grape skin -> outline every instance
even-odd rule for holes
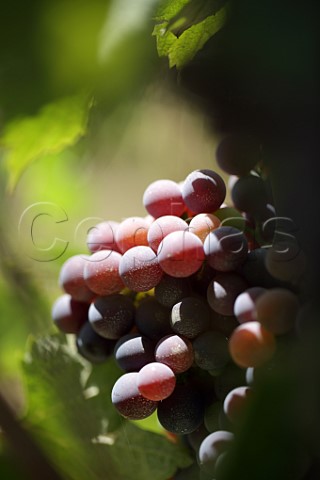
[[[145,292],[155,287],[161,280],[163,272],[159,264],[157,256],[151,248],[147,246],[137,246],[132,248],[131,248],[124,253],[120,261],[119,268],[120,277],[125,285],[130,289],[136,292]]]
[[[299,302],[296,295],[290,291],[283,288],[275,288],[264,292],[256,301],[256,315],[257,319],[263,326],[265,328],[276,335],[281,335],[287,333],[293,328],[299,308]]]
[[[150,225],[147,219],[140,217],[128,217],[119,224],[116,231],[116,243],[119,250],[122,254],[131,248],[137,246],[142,246],[140,245],[148,246],[148,242],[147,237],[149,226]]]
[[[130,372],[122,375],[116,382],[112,390],[111,397],[112,403],[120,414],[124,417],[131,420],[140,420],[148,417],[157,409],[157,402],[147,399],[140,394],[137,385],[138,372]]]
[[[156,253],[160,244],[164,237],[171,233],[175,231],[184,231],[188,230],[188,224],[182,219],[176,216],[171,215],[167,215],[158,218],[151,224],[148,233],[147,237],[149,245]]]
[[[132,327],[134,320],[134,308],[132,300],[127,296],[119,294],[115,294],[103,297],[99,297],[90,305],[89,312],[89,320],[94,330],[100,335],[105,338],[112,339],[117,339],[128,332]]]
[[[154,293],[155,297],[160,304],[166,307],[171,308],[177,303],[183,299],[191,294],[191,286],[189,280],[186,278],[179,278],[164,274],[160,281],[155,288]]]
[[[213,231],[219,227],[221,222],[218,217],[212,214],[206,213],[201,213],[194,216],[191,220],[189,224],[189,230],[193,233],[198,236],[203,243],[210,232]]]
[[[117,363],[121,369],[127,372],[134,371],[138,371],[147,364],[155,361],[154,352],[155,344],[152,340],[137,333],[129,333],[120,338],[115,345],[114,350],[114,355]]]
[[[258,299],[267,289],[260,287],[253,287],[246,290],[237,297],[234,306],[234,315],[236,316],[239,323],[244,323],[248,321],[256,321],[257,317],[256,304]]]
[[[156,361],[163,363],[167,365],[176,373],[181,373],[186,371],[190,368],[193,363],[194,357],[192,345],[190,341],[177,335],[168,335],[160,340],[157,344],[155,350],[155,357]]]
[[[170,310],[158,302],[154,296],[148,296],[141,301],[137,307],[135,314],[135,323],[140,332],[151,339],[159,341],[158,340],[167,335],[173,333],[170,323]]]
[[[160,266],[165,273],[174,277],[188,277],[200,269],[205,257],[201,240],[197,236],[190,232],[186,231],[177,231],[171,233],[165,237],[159,245],[157,254]]]
[[[105,221],[98,224],[94,227],[89,230],[87,237],[87,246],[91,253],[94,253],[101,250],[106,250],[119,251],[116,243],[115,236],[116,231],[119,223],[114,221]]]
[[[182,193],[185,204],[190,210],[196,214],[201,213],[211,213],[215,211],[220,207],[224,200],[226,195],[226,187],[224,182],[220,175],[213,171],[208,169],[201,170],[197,170],[190,173],[186,178],[182,186]]]
[[[214,475],[215,473],[215,465],[219,457],[222,453],[226,452],[229,447],[232,443],[234,439],[233,433],[227,431],[221,430],[212,433],[207,436],[200,445],[199,454],[200,467],[204,469],[208,473]]]
[[[224,412],[228,418],[232,423],[239,423],[241,420],[245,409],[248,408],[248,404],[250,400],[253,393],[252,388],[245,386],[241,386],[235,388],[229,392],[225,399],[223,404],[223,408]]]
[[[57,298],[52,307],[51,316],[56,327],[61,331],[67,334],[77,334],[82,326],[88,319],[88,314],[89,304],[84,302],[80,302],[75,300],[68,294],[64,294]]]
[[[206,303],[201,299],[193,297],[188,297],[183,299],[172,307],[171,316],[171,325],[173,330],[178,334],[191,339],[196,337],[209,328],[210,320],[210,310]]]
[[[250,367],[259,367],[271,359],[274,354],[276,345],[273,334],[265,329],[257,320],[239,325],[232,334],[229,340],[229,348],[231,356],[234,362],[241,367],[247,368]]]
[[[59,284],[62,289],[67,293],[71,295],[74,300],[85,302],[91,302],[95,295],[88,287],[85,282],[84,277],[84,269],[87,262],[91,258],[87,255],[75,255],[66,260],[66,261],[62,266],[60,271],[59,280]]]
[[[242,176],[248,174],[258,162],[260,158],[260,147],[259,142],[251,136],[237,133],[233,133],[228,135],[222,139],[217,148],[216,153],[216,160],[220,168],[231,175],[237,175]]]
[[[84,279],[88,287],[95,293],[102,296],[118,293],[125,287],[119,273],[119,267],[122,256],[118,252],[110,250],[100,250],[92,255],[84,267]]]
[[[211,308],[216,312],[222,315],[233,315],[235,300],[248,286],[245,280],[239,275],[233,272],[223,272],[216,275],[213,280],[209,285],[207,291],[207,300]]]
[[[172,215],[180,217],[186,209],[182,196],[180,188],[178,184],[171,180],[164,179],[160,180],[156,180],[148,186],[143,195],[143,204],[149,214],[156,218],[158,218],[167,215]]]
[[[115,341],[110,339],[106,339],[97,334],[93,329],[90,323],[86,322],[81,328],[76,337],[76,345],[78,353],[87,360],[93,363],[101,363],[105,362],[108,358],[112,356],[114,348]]]
[[[157,409],[158,419],[161,425],[167,430],[176,434],[189,434],[198,428],[203,421],[204,411],[203,401],[200,395],[196,392],[188,387],[188,385],[178,384],[172,394],[166,399],[160,402]]]
[[[208,262],[211,267],[218,271],[226,272],[235,270],[243,264],[246,259],[248,251],[248,246],[247,241],[243,233],[239,230],[233,227],[222,226],[211,232],[209,234],[206,238],[204,244],[204,251]]]
[[[174,372],[165,364],[158,362],[153,362],[146,365],[139,371],[137,379],[137,385],[140,392],[145,398],[156,401],[163,400],[171,395],[174,390],[176,383],[176,378]]]
[[[206,370],[220,369],[226,366],[230,359],[230,355],[228,349],[228,340],[222,333],[214,331],[207,331],[198,336],[193,342],[193,346],[195,361],[198,366],[203,369]]]

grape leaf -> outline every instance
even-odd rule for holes
[[[167,480],[178,468],[190,465],[193,461],[183,445],[169,441],[165,436],[142,429],[123,419],[115,410],[111,403],[110,394],[115,381],[121,373],[113,358],[101,365],[92,366],[76,354],[73,348],[66,341],[64,335],[54,335],[31,341],[24,365],[24,371],[29,402],[29,406],[25,424],[34,435],[59,470],[73,480],[99,480],[107,477],[116,480],[151,480]]]
[[[33,116],[14,119],[7,125],[0,140],[0,144],[4,151],[4,162],[9,175],[8,188],[12,191],[24,170],[34,161],[42,157],[51,153],[58,153],[67,147],[75,143],[79,138],[85,134],[90,103],[87,95],[77,95],[70,97],[64,98],[44,106],[37,115]]]
[[[169,60],[169,65],[171,68],[175,66],[179,69],[192,60],[199,50],[201,50],[207,41],[224,26],[227,16],[227,5],[222,6],[220,9],[216,10],[217,6],[217,2],[213,3],[203,0],[201,4],[196,5],[192,3],[185,6],[170,22],[166,20],[155,26],[153,33],[156,37],[157,43],[157,50],[160,57],[167,56]]]
[[[193,0],[166,0],[162,2],[158,8],[155,16],[155,20],[158,21],[168,21],[178,15],[184,6],[191,2]]]
[[[185,468],[192,464],[192,460],[187,451],[180,443],[174,444],[162,436],[155,433],[145,431],[128,422],[123,422],[122,428],[117,431],[113,438],[114,444],[109,446],[107,440],[104,444],[104,437],[98,439],[97,444],[103,449],[113,451],[112,458],[120,474],[122,479],[131,480],[166,480],[172,476],[178,468]]]

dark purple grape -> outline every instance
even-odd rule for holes
[[[215,331],[206,331],[198,336],[193,342],[193,346],[195,362],[199,367],[205,370],[211,370],[224,368],[230,360],[230,356],[228,348],[228,340],[222,333]]]
[[[154,353],[155,343],[150,339],[135,333],[130,333],[125,335],[118,340],[115,346],[114,351],[115,358],[120,368],[127,372],[134,371],[138,371],[145,365],[155,360]]]
[[[115,344],[115,340],[106,339],[97,334],[92,328],[90,323],[86,322],[81,328],[79,332],[76,337],[76,345],[78,353],[83,357],[89,361],[93,363],[101,363],[105,361],[112,356]]]
[[[162,305],[152,296],[148,296],[140,301],[140,302],[136,309],[135,316],[135,323],[141,334],[146,336],[154,340],[158,340],[167,335],[173,333],[170,323],[170,309]]]
[[[249,321],[256,321],[257,319],[256,303],[258,298],[267,290],[261,287],[251,287],[240,294],[236,299],[234,306],[234,313],[239,323],[243,323]]]
[[[194,297],[186,297],[172,307],[171,316],[171,325],[173,330],[178,334],[191,339],[195,338],[201,333],[208,329],[210,324],[210,309],[207,304],[202,299]]]
[[[203,421],[204,411],[204,406],[202,398],[197,392],[187,386],[189,385],[178,384],[173,392],[169,397],[158,404],[158,418],[161,425],[167,430],[176,434],[187,434],[197,429]]]
[[[225,183],[218,173],[207,169],[197,170],[190,173],[185,180],[182,186],[182,193],[184,201],[188,208],[193,212],[197,214],[202,213],[213,213],[219,208],[225,199],[226,191]]]
[[[74,334],[78,333],[83,324],[88,320],[88,314],[89,304],[84,302],[80,302],[75,300],[68,294],[64,294],[57,299],[54,303],[52,309],[51,315],[54,323],[59,330],[65,333],[70,334]]]
[[[244,263],[240,269],[242,275],[245,279],[250,287],[256,287],[271,288],[279,285],[281,283],[271,275],[268,271],[265,264],[268,248],[257,248],[248,253],[247,257]]]
[[[234,305],[236,299],[248,286],[244,278],[236,273],[221,273],[217,274],[209,285],[207,292],[207,299],[210,306],[214,311],[222,315],[233,315]]]
[[[215,475],[215,466],[219,456],[228,450],[234,439],[233,433],[227,431],[219,430],[208,435],[203,441],[200,446],[199,453],[199,459],[200,465],[206,472],[210,474]]]
[[[134,308],[133,301],[127,295],[115,294],[103,297],[98,297],[91,305],[89,309],[89,320],[94,330],[100,335],[105,338],[116,339],[129,332],[134,322]]]
[[[157,408],[157,402],[147,399],[140,394],[137,385],[138,372],[130,372],[123,375],[117,380],[112,390],[111,397],[112,403],[120,414],[124,417],[131,420],[137,420],[146,418],[152,414]]]
[[[222,226],[211,232],[207,236],[204,243],[204,251],[208,262],[211,267],[217,271],[226,272],[236,270],[239,266],[243,264],[247,256],[248,250],[248,246],[247,241],[243,233],[239,230],[233,227]]]
[[[246,371],[231,363],[231,364],[227,365],[226,367],[220,375],[214,378],[214,388],[216,395],[219,400],[223,400],[231,390],[239,386],[242,386],[246,384]]]
[[[162,278],[156,287],[154,291],[155,297],[159,303],[166,307],[171,308],[180,301],[184,298],[190,296],[191,292],[191,288],[190,284],[189,279],[185,278],[177,278],[164,274]]]
[[[256,139],[251,136],[237,133],[227,135],[221,142],[220,142],[216,151],[216,155],[217,163],[222,170],[232,175],[245,175],[249,173],[259,161],[261,156],[260,148],[260,144]]]
[[[232,200],[235,206],[238,210],[254,214],[263,208],[269,201],[265,183],[261,178],[255,175],[245,175],[247,176],[240,177],[233,187],[231,192]]]

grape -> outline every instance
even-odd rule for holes
[[[90,323],[86,322],[81,328],[76,337],[76,345],[78,353],[83,357],[89,361],[93,363],[100,363],[105,362],[108,358],[112,356],[115,344],[115,340],[107,339],[103,338],[95,332],[92,328]]]
[[[228,418],[232,423],[237,423],[241,420],[242,415],[243,417],[244,410],[248,408],[248,402],[250,401],[252,394],[252,388],[245,386],[241,386],[235,388],[229,392],[225,399],[223,404],[223,408],[224,412]]]
[[[234,227],[224,227],[224,226],[216,229],[207,236],[204,243],[204,251],[208,262],[211,267],[218,271],[227,272],[235,270],[242,264],[243,264],[247,256],[248,250],[247,242],[244,234]]]
[[[163,363],[170,367],[175,373],[181,373],[186,371],[190,368],[193,363],[194,357],[192,345],[190,341],[181,337],[177,335],[167,335],[158,342],[155,349],[155,357],[156,361]]]
[[[187,297],[182,300],[173,306],[171,313],[171,325],[173,330],[178,334],[186,337],[192,339],[204,331],[209,328],[210,316],[210,310],[206,303],[201,299],[193,297]]]
[[[222,333],[227,337],[229,337],[233,331],[239,324],[239,323],[236,317],[232,315],[222,315],[217,313],[212,310],[211,316],[210,319],[210,329],[218,331]]]
[[[243,232],[245,229],[247,222],[246,220],[241,213],[236,209],[232,207],[222,207],[215,211],[214,214],[220,221],[220,226],[230,226],[236,228],[241,231]]]
[[[259,211],[262,208],[268,203],[268,196],[265,183],[260,177],[253,175],[247,175],[238,179],[238,180],[234,185],[231,194],[232,200],[236,208],[241,211],[248,212],[252,214]]]
[[[202,266],[195,274],[193,274],[190,278],[192,289],[197,293],[205,297],[207,292],[208,287],[211,282],[216,274],[215,270],[205,261]]]
[[[170,310],[162,305],[153,297],[150,296],[143,299],[136,308],[135,319],[135,323],[141,333],[152,339],[157,340],[173,332],[170,323]]]
[[[160,304],[166,307],[171,308],[177,303],[183,299],[191,294],[191,286],[189,280],[185,278],[179,278],[171,277],[170,275],[164,274],[160,281],[156,286],[154,292],[155,297]]]
[[[221,169],[230,174],[235,175],[245,175],[250,172],[260,159],[260,145],[258,141],[251,136],[237,133],[227,135],[221,142],[220,142],[216,151],[216,157],[217,163]]]
[[[249,321],[253,321],[257,320],[256,304],[257,299],[267,290],[261,287],[253,287],[246,290],[237,297],[234,306],[234,313],[239,323],[243,323]]]
[[[160,282],[163,272],[159,264],[157,255],[155,253],[149,246],[137,246],[132,248],[131,248],[124,253],[120,261],[119,270],[120,276],[124,284],[130,289],[136,292],[147,291],[153,288]]]
[[[268,330],[277,335],[283,334],[289,332],[293,327],[299,307],[299,302],[296,296],[290,291],[283,288],[275,288],[264,292],[256,301],[256,316],[258,321]]]
[[[89,309],[89,320],[94,330],[100,335],[105,338],[113,339],[117,339],[128,332],[132,327],[134,319],[134,308],[132,300],[127,296],[119,294],[115,294],[103,297],[98,297],[91,305]]]
[[[149,214],[156,218],[167,215],[172,215],[180,217],[186,209],[182,196],[182,194],[179,186],[175,181],[163,179],[164,180],[158,180],[150,184],[145,191],[143,197],[143,204]]]
[[[110,250],[100,250],[93,254],[87,262],[84,268],[84,279],[88,287],[95,293],[102,296],[118,293],[125,287],[119,273],[119,266],[122,256],[118,252]]]
[[[114,356],[120,368],[126,372],[133,371],[138,371],[145,365],[154,361],[155,359],[154,355],[155,343],[150,339],[136,333],[130,333],[121,337],[116,343],[114,349]]]
[[[262,365],[272,358],[275,351],[275,340],[273,334],[265,329],[257,320],[239,325],[232,334],[229,340],[229,348],[232,359],[238,365],[245,368],[250,367],[257,367]]]
[[[202,170],[197,170],[190,173],[185,180],[182,187],[182,193],[185,204],[193,213],[211,213],[217,210],[224,201],[226,193],[226,188],[223,180],[218,173],[207,169]]]
[[[296,240],[291,239],[287,241],[278,241],[273,244],[271,248],[268,249],[265,261],[266,268],[270,275],[283,282],[288,282],[294,284],[298,284],[302,279],[306,269],[306,256],[297,243]]]
[[[222,411],[223,413],[223,403],[220,401],[215,401],[205,409],[204,420],[204,424],[208,432],[211,433],[220,429],[220,416]]]
[[[197,429],[190,433],[186,435],[187,441],[188,443],[197,454],[201,443],[203,440],[209,433],[204,424],[203,422]]]
[[[75,255],[66,260],[66,261],[62,266],[60,271],[59,282],[60,287],[67,293],[71,295],[74,300],[85,302],[91,302],[94,297],[94,293],[89,289],[85,282],[84,277],[84,268],[86,264],[90,258],[88,255]]]
[[[194,357],[197,365],[204,370],[220,369],[226,366],[230,359],[228,348],[228,340],[222,333],[214,331],[207,331],[198,336],[193,342]]]
[[[120,252],[124,253],[131,248],[137,246],[143,245],[148,247],[148,242],[147,237],[149,226],[149,222],[145,218],[139,217],[128,217],[119,224],[116,231],[116,240],[117,246]]]
[[[137,385],[138,372],[130,372],[122,375],[116,382],[112,390],[111,397],[112,403],[121,415],[126,418],[132,420],[140,420],[148,417],[157,409],[157,402],[147,399],[140,394]]]
[[[178,384],[172,394],[166,399],[159,403],[157,413],[160,424],[167,430],[176,434],[188,434],[197,429],[203,421],[204,409],[203,402],[201,395],[187,387],[189,385]]]
[[[208,435],[203,441],[200,446],[199,455],[200,467],[204,469],[204,471],[213,475],[215,474],[215,465],[220,455],[227,451],[228,448],[232,443],[234,439],[234,435],[230,432],[222,430],[219,430]]]
[[[268,271],[265,264],[268,248],[258,248],[248,253],[246,260],[241,268],[241,273],[248,283],[250,287],[254,287],[259,286],[265,288],[271,288],[277,286],[279,283]]]
[[[212,214],[206,213],[199,213],[192,218],[189,224],[189,230],[193,233],[198,236],[203,243],[210,232],[216,229],[220,226],[220,222],[219,218]]]
[[[170,215],[166,215],[156,219],[151,225],[149,229],[147,237],[149,245],[156,253],[160,244],[164,237],[171,233],[175,231],[184,231],[188,230],[188,224],[182,219],[176,216]]]
[[[223,401],[229,392],[233,389],[237,387],[242,386],[246,383],[246,371],[232,363],[227,365],[220,375],[214,378],[214,390],[216,395],[218,399]]]
[[[87,238],[87,246],[91,253],[94,253],[101,250],[107,250],[118,251],[118,249],[115,238],[115,234],[119,223],[112,221],[105,221],[98,224],[94,227],[89,230]]]
[[[55,300],[52,308],[51,315],[54,323],[59,330],[67,334],[74,334],[78,333],[83,324],[88,320],[88,314],[89,304],[84,302],[80,302],[75,300],[68,294],[64,294]]]
[[[163,400],[171,395],[174,390],[176,383],[176,378],[174,373],[166,364],[156,362],[146,364],[139,372],[137,379],[137,384],[139,391],[145,398],[156,401]]]
[[[210,306],[214,311],[222,315],[233,315],[234,303],[239,294],[243,292],[248,286],[245,280],[239,275],[235,273],[219,273],[214,277],[213,281],[209,284],[207,292],[207,299]]]
[[[164,272],[174,277],[187,277],[199,270],[205,257],[201,240],[194,234],[188,231],[177,231],[171,233],[164,238],[160,244],[158,250],[158,257],[159,263]]]

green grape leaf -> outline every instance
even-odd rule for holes
[[[192,462],[189,453],[181,443],[174,443],[164,436],[150,431],[123,419],[115,410],[111,403],[110,394],[115,381],[122,373],[112,358],[103,364],[93,366],[79,356],[64,335],[52,335],[30,341],[23,370],[28,397],[28,411],[24,422],[56,467],[60,471],[71,480],[101,480],[101,478],[111,478],[115,480],[151,480],[167,480],[179,468],[189,466]]]
[[[77,95],[70,97],[64,98],[44,106],[37,115],[33,116],[14,119],[7,125],[0,139],[0,144],[4,151],[4,162],[9,175],[8,184],[9,191],[13,190],[25,169],[34,161],[50,154],[62,152],[67,147],[76,143],[79,138],[85,134],[89,109],[91,104],[87,95]]]
[[[106,437],[100,437],[97,442],[101,449],[113,451],[112,458],[122,479],[131,480],[151,480],[166,480],[172,476],[178,468],[185,468],[192,464],[192,459],[185,447],[179,443],[172,443],[162,436],[155,433],[145,431],[137,427],[132,422],[123,422],[122,427],[116,432],[111,441]]]
[[[192,0],[166,0],[162,2],[161,3],[158,8],[155,16],[155,20],[158,21],[168,21],[177,16],[184,6],[190,3]]]
[[[198,51],[202,49],[206,42],[224,26],[227,18],[227,4],[219,8],[223,2],[209,2],[205,0],[198,4],[189,3],[182,7],[181,11],[169,20],[167,19],[155,26],[153,33],[156,37],[157,43],[157,50],[160,57],[167,56],[169,60],[169,64],[170,68],[175,67],[180,69],[195,57]]]

